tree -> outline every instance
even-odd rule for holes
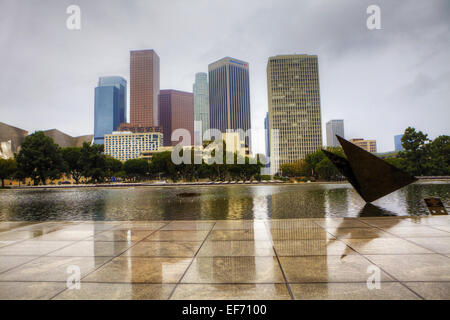
[[[128,160],[124,163],[123,168],[127,176],[127,177],[131,178],[135,180],[142,177],[146,175],[148,171],[148,164],[147,160],[141,159],[132,159]]]
[[[297,161],[290,163],[288,163],[281,165],[281,169],[284,176],[293,177],[307,176],[309,172],[308,167],[308,166],[305,160],[297,160]]]
[[[58,179],[63,171],[63,160],[59,146],[53,142],[51,138],[46,136],[42,131],[38,131],[28,136],[27,136],[21,146],[21,149],[16,158],[18,169],[20,171],[25,175],[33,180],[34,184],[37,185],[40,181],[45,185],[47,179]]]
[[[105,159],[105,172],[107,177],[111,180],[113,176],[117,176],[120,171],[122,171],[123,166],[121,161],[114,158],[110,156],[106,156]]]
[[[427,134],[425,134],[420,131],[416,132],[415,128],[408,127],[405,131],[401,140],[404,151],[400,152],[399,155],[406,160],[406,170],[411,174],[417,176],[426,174],[426,167],[425,162],[428,162],[427,155],[427,145],[429,141]]]
[[[71,176],[75,181],[76,184],[78,184],[82,175],[83,168],[80,160],[81,158],[81,148],[77,147],[68,147],[61,149],[62,155],[64,162],[64,170],[67,176]]]
[[[450,175],[450,136],[441,135],[432,141],[432,142],[427,145],[427,159],[425,163],[426,170],[426,174],[431,175]]]
[[[103,181],[106,174],[106,158],[103,152],[103,145],[99,145],[95,144],[91,146],[85,141],[81,149],[80,163],[82,170],[82,175],[87,178],[90,178],[94,183]]]
[[[11,179],[15,173],[17,169],[17,164],[15,160],[16,159],[0,159],[0,178],[2,182],[2,189],[4,186],[4,180],[8,178]]]
[[[341,175],[337,168],[336,168],[321,150],[318,150],[310,154],[307,154],[305,158],[306,166],[306,172],[308,176],[313,176],[316,178],[328,179],[335,178]],[[327,147],[326,150],[333,153],[345,158],[345,155],[341,147]],[[321,172],[319,174],[318,170],[319,168]],[[325,175],[329,178],[324,178]],[[317,166],[321,163],[319,167]]]

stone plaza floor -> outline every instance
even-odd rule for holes
[[[81,221],[33,223],[27,222],[0,222],[0,299],[281,299],[450,299],[450,216],[431,216],[427,217],[392,217],[325,219],[181,221]],[[79,288],[69,289],[78,273],[80,279]],[[373,282],[367,280],[373,280],[379,274],[379,287]]]

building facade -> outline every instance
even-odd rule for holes
[[[338,140],[335,135],[338,135],[343,138],[345,138],[344,135],[344,120],[331,120],[326,123],[326,138],[327,146],[330,147],[339,147],[340,145]]]
[[[118,88],[119,90],[119,97],[120,123],[125,122],[127,121],[126,117],[127,113],[127,82],[124,78],[117,76],[108,76],[104,77],[100,77],[98,82],[98,86],[104,87],[107,86],[114,86]]]
[[[130,123],[134,125],[149,126],[159,126],[158,103],[158,97],[160,89],[160,62],[159,57],[154,50],[138,50],[130,52]]]
[[[110,134],[117,129],[121,122],[121,121],[126,119],[126,80],[121,77],[113,76],[115,77],[103,77],[99,78],[98,85],[95,89],[94,118],[94,144],[104,144],[104,134]]]
[[[116,159],[123,161],[139,158],[143,152],[158,150],[162,145],[163,139],[163,134],[159,132],[136,133],[128,132],[114,132],[111,134],[105,134],[105,142],[104,151],[106,155],[109,155]]]
[[[318,59],[315,55],[296,55],[280,55],[269,58],[267,66],[268,107],[270,138],[271,174],[278,172],[280,165],[304,159],[306,155],[322,148],[321,109],[319,82]],[[276,131],[277,139],[273,139],[273,135]]]
[[[162,129],[161,127],[149,126],[141,126],[135,125],[128,123],[121,123],[117,130],[118,131],[128,131],[134,133],[140,133],[155,132],[159,132],[163,133]]]
[[[190,135],[190,141],[184,141],[184,145],[193,145],[194,133],[194,97],[193,93],[185,92],[171,89],[169,90],[160,90],[159,101],[160,125],[164,134],[164,146],[170,146],[178,144],[178,141],[171,141],[171,134],[177,129],[186,129]]]
[[[208,136],[204,136],[205,131],[210,128],[209,123],[209,91],[207,77],[207,73],[197,73],[195,76],[195,83],[193,84],[194,106],[194,143],[201,145],[204,137],[207,141],[209,138]]]
[[[376,140],[365,140],[361,138],[357,138],[355,139],[350,139],[349,141],[352,143],[365,150],[372,153],[376,153],[377,151]]]
[[[265,137],[265,155],[268,159],[270,156],[270,147],[269,140],[270,142],[269,131],[269,115],[267,111],[266,114],[264,121]],[[268,163],[267,165],[269,165]]]
[[[402,141],[401,140],[403,136],[403,134],[399,134],[401,135],[395,135],[394,137],[395,151],[403,151],[404,149],[402,145]]]
[[[228,129],[235,130],[242,130],[245,132],[251,128],[250,101],[249,74],[249,66],[247,62],[228,57],[226,57],[213,63],[208,66],[209,87],[209,106],[210,128],[218,129],[224,134]],[[251,150],[251,136],[241,136],[242,140],[245,141],[246,146]]]

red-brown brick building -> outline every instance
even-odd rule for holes
[[[180,128],[184,128],[190,132],[191,138],[190,145],[193,145],[194,133],[194,102],[193,93],[186,92],[175,90],[160,90],[159,103],[160,125],[164,133],[164,146],[176,145],[179,142],[171,142],[171,135],[173,131]]]

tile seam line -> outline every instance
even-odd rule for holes
[[[13,269],[18,268],[26,264],[34,261],[40,258],[44,257],[48,257],[48,255],[54,252],[65,248],[79,242],[84,240],[67,240],[68,244],[61,247],[57,249],[51,251],[43,255],[35,256],[37,257],[26,262],[13,267],[3,271],[0,274],[1,275]],[[32,255],[3,255],[6,256],[34,256]],[[17,243],[21,243],[25,241],[30,241],[33,239],[25,239]],[[49,241],[58,241],[56,240],[46,240]],[[54,231],[50,232],[49,233],[49,234],[53,232],[56,232]],[[64,242],[66,241],[62,241],[60,242]]]
[[[115,258],[121,255],[142,241],[143,241],[143,239],[141,240],[136,242],[131,246],[117,255],[114,256],[107,260],[99,266],[90,272],[89,272],[82,277],[80,279],[80,285],[82,282],[82,280],[94,272],[98,270],[105,265],[110,262]],[[58,292],[47,300],[52,300],[56,297],[64,292],[64,291],[68,290],[67,285],[64,289]],[[155,232],[159,230],[160,229],[156,229],[151,232],[148,236],[152,235]],[[114,226],[111,228],[103,231],[109,231],[116,227],[117,226]],[[170,222],[160,227],[161,229],[165,226],[170,223]]]
[[[193,256],[190,262],[183,273],[179,279],[176,283],[174,287],[166,300],[170,300],[172,297],[176,289],[183,279],[190,268],[206,240],[209,237],[213,230],[217,222],[214,222],[211,227],[206,236],[203,240],[199,247]]]
[[[416,292],[401,281],[400,281],[395,277],[385,270],[380,266],[369,259],[369,258],[362,254],[358,251],[354,250],[373,265],[377,266],[379,268],[389,276],[397,281],[408,290],[420,298],[420,299],[425,300],[425,299],[423,296]],[[374,227],[378,229],[384,231],[384,230],[377,226]],[[399,237],[402,239],[404,238]]]

